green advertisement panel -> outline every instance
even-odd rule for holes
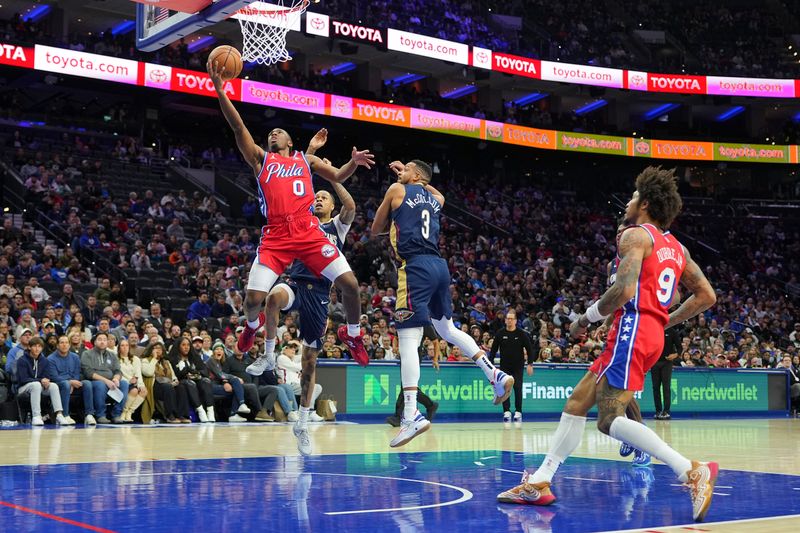
[[[769,411],[768,378],[766,373],[715,371],[685,371],[675,370],[671,382],[672,412],[724,412]],[[443,413],[496,413],[499,407],[492,405],[493,391],[480,370],[474,367],[443,367],[438,372],[430,367],[422,367],[420,388],[434,400],[440,402],[439,411]],[[374,365],[366,368],[347,367],[347,414],[391,413],[401,388],[399,367]],[[559,413],[576,385],[586,372],[586,368],[537,368],[533,376],[524,375],[523,390],[523,411],[530,413]],[[644,391],[636,394],[644,411],[655,411],[649,376]]]
[[[589,134],[559,131],[557,134],[557,149],[575,151],[616,155],[627,155],[627,140],[623,137],[619,137]]]
[[[790,147],[778,145],[742,144],[726,143],[714,142],[714,160],[731,161],[758,162],[765,162],[786,163],[790,162]]]

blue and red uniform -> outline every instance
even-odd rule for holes
[[[303,152],[296,151],[287,157],[270,151],[265,154],[261,171],[257,177],[260,208],[268,223],[263,228],[256,261],[280,275],[297,258],[316,276],[320,276],[325,268],[341,256],[338,248],[331,243],[320,227],[319,220],[313,215],[314,191],[310,166]]]
[[[685,256],[681,244],[669,233],[663,233],[650,223],[639,226],[648,233],[653,243],[652,253],[643,260],[635,296],[616,312],[614,321],[609,331],[605,349],[599,358],[591,365],[590,370],[597,375],[598,382],[604,375],[611,386],[621,389],[639,391],[643,388],[644,376],[660,357],[664,341],[664,329],[669,319],[669,307],[685,266]],[[612,274],[616,274],[620,259],[616,258]]]

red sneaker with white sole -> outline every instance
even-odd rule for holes
[[[337,333],[338,337],[347,347],[354,360],[361,366],[367,366],[369,363],[369,356],[363,344],[363,334],[352,338],[347,332],[347,325],[343,325],[338,328]]]
[[[241,353],[246,354],[252,347],[254,343],[257,331],[263,327],[266,321],[266,317],[264,312],[260,312],[258,316],[259,326],[254,329],[245,324],[245,328],[240,335],[237,341],[237,348]]]

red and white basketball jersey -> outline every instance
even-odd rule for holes
[[[309,163],[302,152],[296,151],[287,157],[271,152],[266,152],[261,171],[257,177],[260,207],[262,213],[269,223],[270,217],[274,220],[281,219],[287,216],[307,215],[313,212],[314,196],[312,174]]]
[[[676,238],[668,232],[663,233],[650,223],[639,226],[647,231],[653,242],[653,252],[643,260],[637,290],[634,299],[617,312],[624,315],[626,311],[634,311],[645,324],[650,323],[653,319],[663,327],[669,321],[669,306],[684,270],[686,261],[683,248]],[[664,335],[662,330],[659,334]]]

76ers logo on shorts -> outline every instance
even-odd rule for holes
[[[333,257],[336,253],[336,248],[329,244],[327,244],[322,247],[321,252],[322,256],[328,258],[329,258]]]

